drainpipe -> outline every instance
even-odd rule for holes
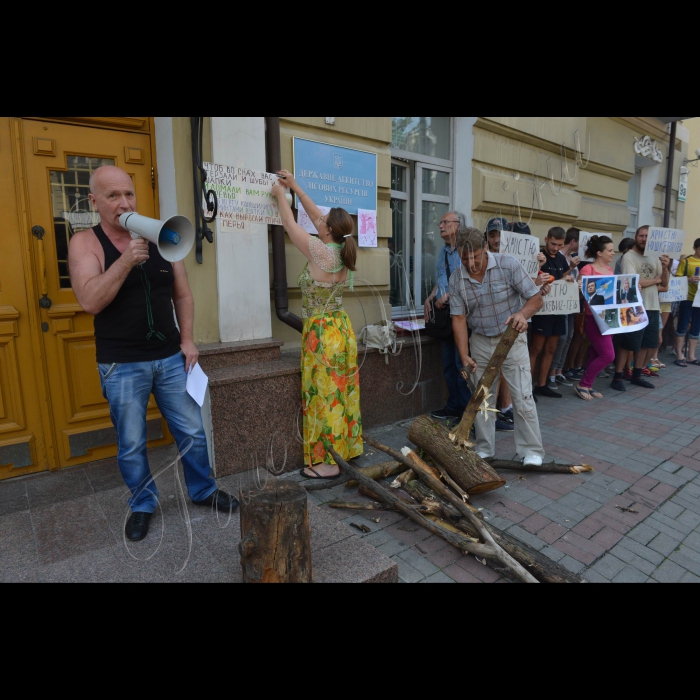
[[[273,273],[274,279],[275,303],[277,317],[284,323],[301,333],[303,328],[303,320],[289,311],[289,304],[285,242],[285,234],[283,226],[272,226]],[[276,173],[282,169],[280,127],[280,117],[265,117],[266,127],[267,170],[271,173]]]
[[[667,180],[666,189],[665,209],[664,218],[664,228],[669,228],[670,224],[672,199],[673,189],[672,190],[673,183],[675,160],[677,132],[677,121],[673,121],[671,127],[670,148],[668,160]]]

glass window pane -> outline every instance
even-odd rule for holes
[[[451,150],[450,117],[393,117],[392,144],[393,148],[404,151],[447,160],[451,160]]]
[[[437,268],[438,258],[444,246],[440,233],[439,226],[441,220],[449,211],[449,205],[429,202],[423,202],[422,209],[422,273],[420,306],[422,306],[437,284]]]
[[[392,164],[391,175],[391,190],[399,192],[407,192],[407,168],[396,164]]]
[[[450,197],[450,177],[449,173],[433,170],[423,169],[423,193]]]
[[[404,307],[409,305],[408,301],[411,297],[411,274],[409,257],[405,248],[405,234],[407,229],[408,209],[408,202],[401,200],[392,199],[391,204],[393,215],[393,232],[392,237],[389,241],[389,245],[391,260],[391,281],[390,302],[392,307]]]

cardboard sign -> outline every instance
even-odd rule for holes
[[[678,260],[681,257],[686,237],[686,232],[681,230],[651,227],[649,233],[645,254],[646,257],[653,257],[658,258],[665,255]]]
[[[688,300],[689,290],[687,277],[674,277],[670,279],[669,292],[659,294],[660,303],[674,303]]]
[[[581,312],[580,305],[580,297],[577,283],[570,283],[562,280],[553,282],[551,286],[551,293],[544,298],[544,308],[536,315],[564,315],[577,314]]]
[[[601,333],[605,336],[632,333],[645,329],[650,324],[644,305],[639,282],[639,275],[611,276],[600,276],[582,277],[582,288],[583,294]]]
[[[501,232],[501,244],[500,253],[509,255],[519,260],[525,269],[529,277],[535,279],[539,276],[540,268],[539,263],[537,259],[540,252],[540,243],[539,239],[533,236],[508,232]]]
[[[279,178],[275,175],[251,170],[241,167],[232,167],[204,162],[204,167],[207,173],[206,188],[214,191],[217,195],[219,207],[217,218],[221,223],[223,229],[245,230],[246,223],[269,225],[282,225],[277,199],[272,194],[272,188]]]

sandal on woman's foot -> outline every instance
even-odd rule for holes
[[[305,468],[300,471],[302,477],[308,480],[327,480],[331,481],[339,479],[341,475],[340,473],[336,475],[324,477],[319,474],[312,468]],[[316,476],[309,476],[306,472],[307,469],[312,472]]]
[[[674,362],[674,366],[675,365],[682,368],[687,368],[688,366],[687,362],[683,359],[679,359]]]
[[[582,400],[587,401],[592,401],[593,397],[591,394],[590,390],[582,388],[580,386],[575,388],[575,392]]]
[[[693,361],[688,361],[688,365],[699,366],[700,366],[700,360],[697,360]]]
[[[589,392],[591,396],[595,399],[604,399],[604,397],[601,393],[594,390],[590,390]]]

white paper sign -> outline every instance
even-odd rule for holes
[[[687,277],[674,277],[670,279],[669,292],[659,294],[660,303],[673,303],[688,300],[689,290]]]
[[[302,205],[299,205],[298,214],[298,225],[302,227],[306,232],[312,235],[318,235],[318,231],[308,214]],[[321,206],[317,207],[321,212],[324,217],[330,212],[330,208]]]
[[[200,407],[203,407],[208,386],[209,380],[198,363],[190,372],[188,376],[186,387],[188,393],[197,403]]]
[[[219,208],[217,218],[224,231],[245,230],[246,223],[269,225],[282,225],[277,199],[272,194],[272,187],[279,179],[276,175],[255,171],[241,167],[232,167],[204,162],[204,167],[207,173],[206,189],[216,192]]]
[[[693,306],[695,308],[700,308],[700,293],[699,291],[696,295]]]
[[[649,231],[645,254],[646,257],[659,257],[666,255],[677,260],[681,257],[686,237],[686,232],[681,230],[651,227]]]
[[[582,291],[601,333],[605,336],[632,333],[645,329],[649,324],[648,316],[644,307],[642,296],[640,292],[639,275],[629,275],[617,276],[600,276],[582,277]]]
[[[580,297],[577,283],[570,283],[562,280],[553,282],[551,286],[551,293],[544,298],[544,308],[536,315],[562,315],[577,314],[581,312],[580,305]]]
[[[358,216],[359,246],[365,248],[378,248],[377,215],[377,211],[358,209]]]
[[[537,259],[540,252],[540,240],[536,237],[527,235],[508,232],[501,232],[501,244],[500,253],[509,255],[519,260],[523,265],[528,274],[532,279],[536,279],[539,275],[540,269],[539,263]]]

